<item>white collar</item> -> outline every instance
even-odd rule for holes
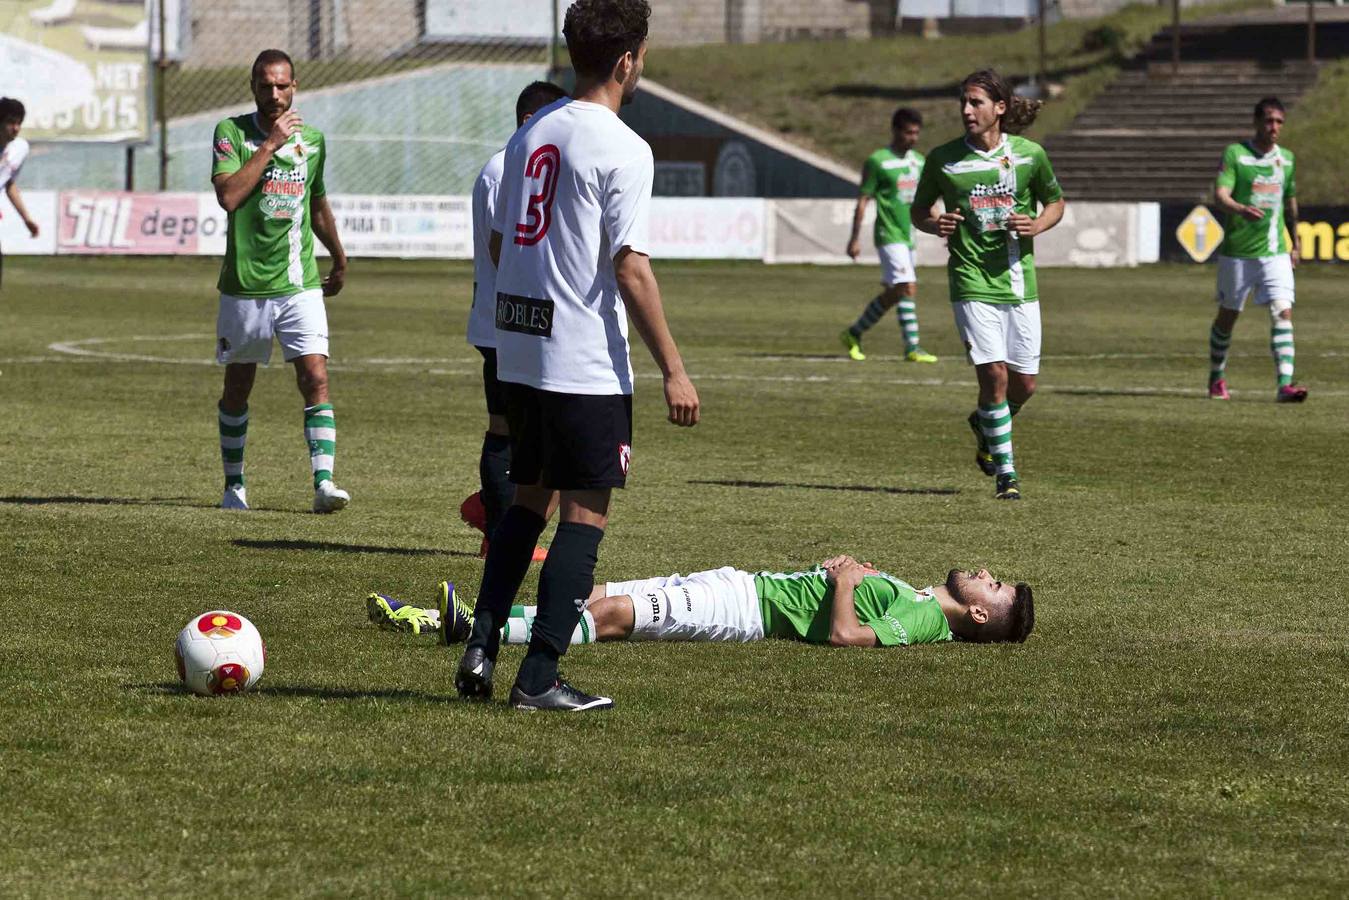
[[[1000,143],[990,150],[985,151],[974,145],[969,142],[968,138],[964,139],[967,148],[984,158],[989,159],[999,158],[1007,153],[1008,139],[1007,135],[1003,133]]]

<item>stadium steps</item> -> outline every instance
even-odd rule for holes
[[[1210,197],[1213,179],[1225,145],[1251,136],[1251,109],[1258,98],[1275,94],[1291,109],[1317,79],[1318,64],[1305,60],[1306,34],[1300,24],[1254,17],[1249,20],[1236,18],[1181,27],[1182,64],[1172,70],[1170,29],[1160,31],[1109,87],[1075,118],[1067,130],[1049,137],[1044,144],[1067,196],[1072,200],[1198,202]],[[1349,22],[1342,19],[1318,27],[1318,60],[1349,53]]]

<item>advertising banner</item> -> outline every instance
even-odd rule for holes
[[[344,248],[350,256],[420,258],[472,258],[471,212],[469,198],[461,196],[401,195],[337,195],[329,194],[328,198]],[[326,251],[316,239],[315,248],[318,255],[326,255]]]
[[[145,142],[148,138],[151,124],[151,53],[158,53],[158,12],[154,0],[138,3],[91,3],[74,0],[17,0],[0,4],[0,95],[15,97],[26,105],[25,138],[35,141]],[[177,56],[181,23],[181,0],[168,0],[165,8],[169,58]]]
[[[226,215],[218,205],[213,194],[183,193],[140,193],[81,191],[60,192],[58,209],[57,252],[63,254],[174,254],[191,255],[224,253]]]
[[[1215,206],[1186,204],[1164,204],[1161,209],[1161,256],[1163,260],[1179,262],[1215,262],[1227,215]],[[1301,245],[1302,263],[1349,263],[1349,206],[1309,206],[1300,208],[1297,230]]]
[[[494,39],[508,39],[513,41],[545,43],[549,41],[555,14],[559,32],[568,6],[573,0],[551,0],[552,10],[549,0],[425,0],[425,38],[455,41]]]
[[[6,201],[0,202],[0,249],[6,255],[49,255],[56,252],[57,193],[50,191],[23,191],[23,201],[30,215],[39,226],[39,233],[36,238],[31,235],[23,221]]]
[[[692,199],[655,196],[652,200],[650,227],[651,253],[656,259],[763,259],[766,247],[766,222],[768,201],[757,198]]]

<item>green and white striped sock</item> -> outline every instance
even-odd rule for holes
[[[1270,347],[1275,364],[1278,387],[1282,387],[1292,383],[1294,372],[1294,343],[1292,320],[1275,317],[1272,321]]]
[[[510,615],[502,630],[502,641],[508,644],[528,644],[531,638],[533,623],[537,614],[537,606],[511,606]],[[589,611],[584,611],[580,620],[574,630],[570,643],[575,644],[591,643],[597,640],[596,628],[593,616]]]
[[[863,333],[875,325],[884,315],[887,308],[883,302],[881,295],[877,295],[870,302],[856,321],[848,330],[855,337],[860,338]]]
[[[322,482],[332,480],[335,454],[336,429],[332,404],[318,404],[304,409],[304,433],[309,450],[314,487]]]
[[[1011,413],[1007,402],[1005,401],[990,407],[980,405],[978,409],[979,423],[990,453],[997,467],[997,476],[1008,475],[1016,477],[1013,454]]]
[[[231,413],[218,404],[218,422],[221,453],[226,488],[244,485],[244,454],[248,421],[248,410],[246,405],[242,411]]]
[[[1224,378],[1225,366],[1232,336],[1230,332],[1221,331],[1215,323],[1211,329],[1209,338],[1210,346],[1210,373],[1209,380],[1211,384]]]
[[[912,352],[920,348],[918,319],[916,312],[916,302],[911,299],[902,299],[898,302],[897,309],[898,319],[901,327],[905,344],[906,352]]]

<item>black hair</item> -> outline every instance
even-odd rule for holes
[[[544,81],[534,81],[525,87],[518,96],[515,110],[517,127],[523,124],[526,117],[533,114],[543,107],[548,105],[565,96],[566,92],[558,86],[550,82]]]
[[[647,37],[651,8],[647,0],[577,0],[567,11],[563,30],[572,64],[578,76],[602,79],[609,78],[621,56],[629,52],[636,54]]]
[[[921,127],[923,124],[923,118],[920,112],[914,109],[907,107],[901,107],[896,109],[892,117],[891,124],[892,130],[899,130],[909,125],[917,125]]]
[[[1285,107],[1277,96],[1266,96],[1258,101],[1255,105],[1253,115],[1254,120],[1258,121],[1263,119],[1269,110],[1275,110],[1286,114]]]
[[[287,53],[279,49],[267,49],[259,53],[252,65],[250,81],[255,83],[261,76],[264,69],[272,64],[285,63],[290,67],[292,80],[295,80],[295,68],[293,62]]]
[[[21,122],[25,119],[26,111],[24,104],[20,101],[16,99],[7,97],[0,97],[0,122],[18,121]]]
[[[1033,123],[1042,104],[1040,100],[1032,100],[1015,95],[1005,78],[994,69],[983,69],[970,74],[961,82],[961,92],[962,96],[972,87],[979,87],[995,102],[1002,102],[1006,104],[1006,111],[1000,118],[1001,129],[1008,133],[1018,133]]]
[[[1008,609],[1005,633],[1002,640],[1008,642],[1023,643],[1034,628],[1034,610],[1032,590],[1028,584],[1022,582],[1015,585],[1014,601]]]

